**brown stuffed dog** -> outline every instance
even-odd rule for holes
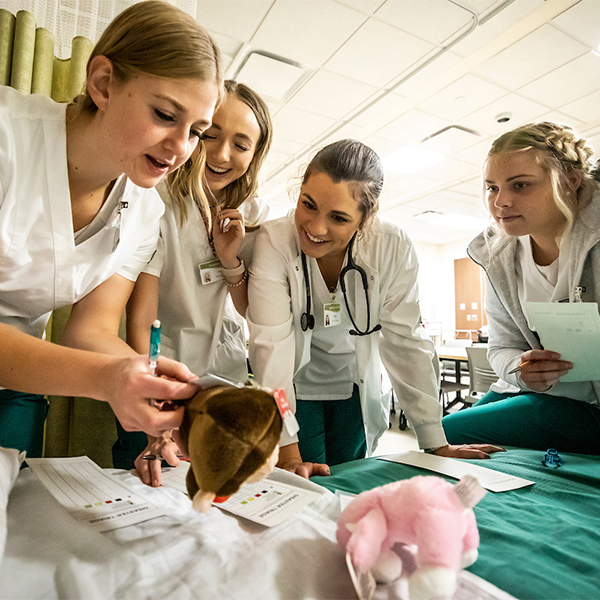
[[[180,434],[184,449],[191,463],[186,482],[187,489],[196,510],[207,513],[216,497],[228,497],[237,492],[243,483],[258,481],[273,470],[278,458],[278,443],[282,428],[282,419],[273,395],[263,390],[251,387],[235,387],[217,386],[200,390],[186,405]]]

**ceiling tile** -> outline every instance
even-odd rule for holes
[[[583,0],[553,19],[552,23],[556,25],[573,36],[592,47],[597,48],[600,44],[600,2],[597,0]]]
[[[238,39],[212,31],[209,32],[209,33],[221,51],[223,58],[223,69],[226,74],[227,70],[235,57],[239,53],[244,43]]]
[[[588,51],[588,53],[559,68],[537,80],[519,89],[520,94],[556,109],[579,98],[600,89],[600,57]]]
[[[453,158],[465,162],[469,163],[475,166],[479,169],[482,167],[492,142],[495,138],[491,136],[464,150],[458,152],[453,155]]]
[[[540,116],[536,121],[538,122],[547,121],[552,121],[561,123],[565,123],[575,128],[581,124],[579,120],[572,117],[562,112],[558,111],[550,111]]]
[[[451,182],[466,177],[474,176],[478,171],[478,167],[463,161],[452,159],[454,158],[447,158],[439,163],[428,168],[422,174],[430,178],[440,181],[446,181]]]
[[[277,114],[273,120],[275,130],[279,137],[302,143],[308,143],[323,133],[336,122],[332,119],[286,106],[284,106]]]
[[[442,132],[427,140],[422,142],[422,146],[430,150],[444,154],[448,156],[453,156],[455,152],[473,145],[481,140],[481,136],[476,133],[472,133],[450,125],[450,128]]]
[[[418,144],[427,136],[447,126],[452,125],[450,121],[423,112],[417,109],[414,109],[407,112],[376,132],[378,137],[400,143],[414,145]]]
[[[561,107],[561,111],[568,115],[583,122],[595,120],[600,117],[600,90]]]
[[[300,151],[305,145],[295,141],[283,139],[280,138],[276,130],[272,148],[272,149],[292,155]]]
[[[356,10],[364,13],[369,15],[374,13],[386,0],[337,0],[342,4],[346,5]]]
[[[462,59],[457,55],[449,51],[446,51],[436,58],[431,64],[414,74],[405,82],[395,89],[395,92],[405,97],[413,94],[426,85],[430,84],[457,64]]]
[[[403,97],[393,92],[391,92],[384,96],[383,96],[370,107],[362,110],[357,116],[352,119],[354,123],[362,127],[367,127],[375,120],[392,110],[396,110],[402,104]],[[371,100],[370,98],[365,105]]]
[[[467,56],[475,52],[499,36],[505,31],[535,9],[544,4],[545,0],[518,0],[511,3],[470,34],[463,40],[453,47],[452,51],[461,56]],[[480,4],[479,0],[475,0],[472,4]],[[479,12],[478,8],[473,9]]]
[[[459,124],[476,130],[483,134],[492,135],[496,137],[509,130],[521,125],[535,120],[541,115],[548,112],[548,107],[523,97],[517,94],[511,93],[467,116],[460,120]],[[502,123],[498,123],[498,116],[503,114],[510,117],[509,121]]]
[[[251,41],[253,47],[276,53],[293,60],[313,66],[320,66],[355,32],[365,20],[365,15],[330,0],[277,0]]]
[[[325,70],[321,69],[309,80],[302,87],[288,102],[289,106],[336,119],[342,118],[378,91],[378,88],[363,83]]]
[[[468,74],[454,82],[420,104],[420,109],[451,121],[456,121],[507,94],[506,90],[471,74]]]
[[[589,51],[588,48],[550,25],[544,25],[535,31],[498,54],[475,70],[475,73],[510,90],[515,90],[565,64]]]
[[[250,39],[273,4],[272,0],[197,0],[197,7],[196,20],[208,30],[245,41]]]
[[[433,44],[439,45],[462,29],[474,19],[471,13],[445,0],[420,0],[416,1],[396,0],[388,0],[375,14],[376,18]]]
[[[401,73],[409,68],[431,50],[432,46],[428,43],[388,25],[371,18],[339,49],[325,65],[327,69],[357,80],[380,87],[384,86]]]
[[[417,175],[406,175],[400,178],[399,178],[388,184],[387,183],[383,184],[386,188],[394,191],[398,191],[405,195],[411,195],[430,188],[439,185],[437,181],[429,178]]]

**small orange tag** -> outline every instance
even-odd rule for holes
[[[294,436],[299,430],[299,426],[294,414],[289,404],[284,389],[277,389],[272,392],[287,431],[290,436]]]

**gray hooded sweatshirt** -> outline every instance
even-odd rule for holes
[[[521,354],[530,349],[542,349],[538,336],[529,327],[518,296],[515,263],[517,238],[505,236],[501,241],[494,239],[500,233],[489,227],[469,244],[468,255],[486,271],[486,310],[490,330],[488,359],[501,380],[522,390],[527,390],[518,373],[509,375],[510,371],[519,365]],[[598,187],[590,204],[583,209],[574,224],[570,234],[569,255],[567,264],[569,301],[600,302],[600,189]],[[587,402],[600,407],[600,381],[558,383],[545,393]],[[493,391],[505,392],[508,387],[501,381],[491,387]]]

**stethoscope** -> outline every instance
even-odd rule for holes
[[[352,238],[348,246],[348,261],[346,266],[342,270],[339,277],[340,284],[348,314],[354,328],[349,331],[350,335],[359,336],[365,336],[381,330],[381,325],[378,324],[370,330],[370,303],[368,291],[368,281],[366,273],[363,268],[356,264],[352,255],[353,246],[356,234]],[[351,312],[347,296],[345,280],[346,275],[353,270],[360,274],[366,299],[367,317],[367,324],[364,331],[358,327]],[[311,306],[312,302],[311,297],[310,281],[305,253],[301,252],[302,265],[306,291],[306,310],[301,316],[301,325],[302,331],[313,330],[315,325],[315,319],[311,312]]]

